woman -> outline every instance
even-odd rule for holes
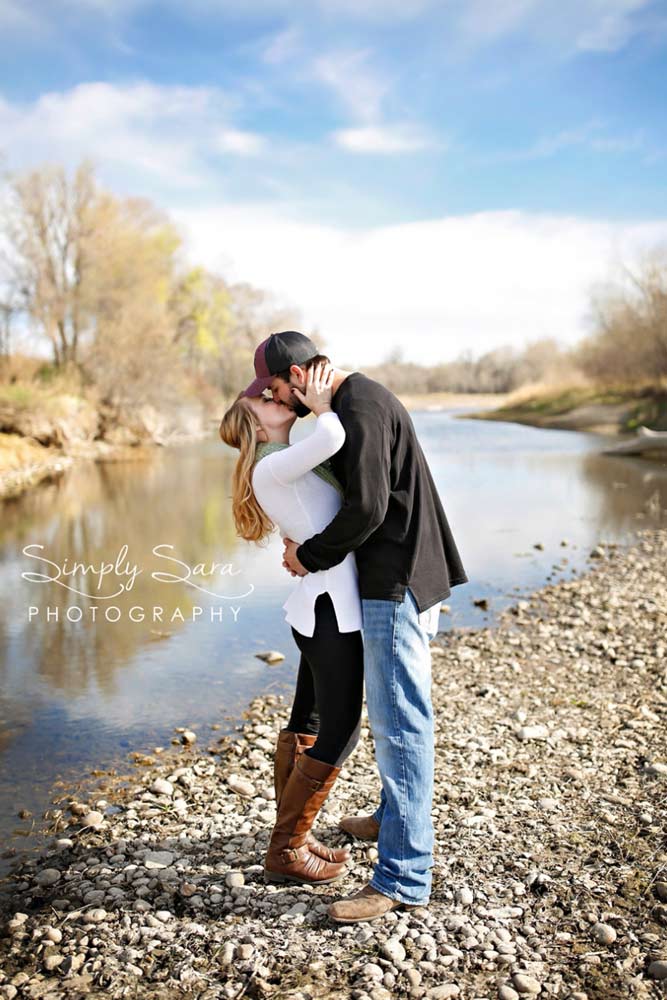
[[[301,656],[294,699],[288,724],[279,733],[274,766],[277,816],[266,856],[264,874],[266,882],[328,883],[344,875],[349,851],[328,848],[315,839],[310,830],[339,773],[343,762],[359,742],[363,686],[362,620],[355,559],[352,552],[336,567],[297,578],[296,586],[283,606]],[[287,406],[263,396],[251,397],[240,394],[221,420],[221,440],[240,451],[234,473],[232,510],[239,536],[257,542],[267,537],[277,524],[282,534],[300,542],[326,527],[342,504],[342,490],[327,461],[344,443],[345,431],[331,407],[333,368],[326,364],[308,369],[305,394],[294,388],[297,398],[317,416],[315,429],[307,439],[290,445],[289,433],[297,414]]]

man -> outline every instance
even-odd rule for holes
[[[327,569],[341,562],[349,551],[355,551],[362,605],[366,699],[382,787],[381,803],[372,816],[341,819],[341,828],[366,840],[378,838],[378,860],[370,883],[351,896],[332,903],[327,912],[336,922],[368,921],[400,906],[426,905],[430,898],[434,835],[431,815],[434,771],[434,735],[431,684],[430,640],[437,634],[440,603],[451,594],[451,587],[469,582],[410,417],[401,402],[382,385],[359,372],[334,368],[332,407],[346,431],[345,443],[330,461],[345,490],[344,504],[326,528],[300,545],[286,538],[283,564],[294,576]],[[308,364],[321,357],[313,341],[294,330],[270,335],[255,353],[256,385],[269,386],[274,399],[294,409],[302,417],[310,411],[293,395],[293,387],[304,389]]]

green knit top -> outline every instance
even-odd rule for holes
[[[332,486],[344,497],[344,491],[342,485],[336,477],[331,466],[330,460],[328,459],[316,466],[311,470],[321,478]],[[274,442],[259,442],[256,448],[255,457],[255,463],[275,451],[289,447],[289,444]]]

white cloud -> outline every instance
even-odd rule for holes
[[[213,206],[174,213],[187,235],[192,258],[237,280],[248,280],[302,310],[305,325],[316,326],[338,363],[368,364],[382,359],[393,348],[403,346],[407,359],[440,361],[450,359],[469,347],[475,355],[502,344],[520,345],[538,337],[549,336],[570,344],[585,333],[591,285],[609,278],[614,263],[634,260],[642,250],[667,239],[667,221],[624,223],[602,222],[583,218],[507,211],[482,213],[369,229],[345,229],[295,221],[264,206],[240,206]],[[220,232],[226,234],[222,251]]]
[[[300,53],[301,33],[296,26],[292,26],[279,32],[261,47],[261,57],[266,64],[279,66],[296,57]]]
[[[635,37],[644,36],[654,39],[659,35],[664,39],[667,35],[667,19],[652,0],[561,0],[556,4],[550,0],[451,0],[438,24],[447,37],[447,44],[443,49],[443,57],[458,60],[473,59],[480,48],[510,38],[523,38],[532,42],[541,53],[549,51],[559,60],[586,51],[620,51]]]
[[[10,32],[14,30],[23,31],[40,29],[39,20],[34,13],[30,11],[25,3],[21,3],[16,0],[0,0],[0,28],[4,31]]]
[[[354,122],[359,124],[335,130],[330,134],[334,144],[353,153],[374,154],[397,154],[414,152],[439,145],[421,126],[410,122],[387,123],[382,121],[382,106],[391,89],[392,80],[370,67],[370,50],[338,50],[322,54],[307,64],[302,75],[311,77],[330,88]]]
[[[105,175],[113,180],[133,178],[134,192],[150,183],[182,188],[198,187],[207,176],[207,159],[227,153],[247,155],[261,149],[261,138],[255,134],[236,130],[229,121],[237,107],[237,99],[214,87],[161,86],[146,82],[117,85],[100,82],[80,84],[69,91],[45,93],[31,104],[19,105],[0,100],[0,134],[11,135],[11,167],[15,169],[45,161],[56,161],[71,165],[87,155],[103,166]]]
[[[632,37],[641,30],[644,25],[633,16],[649,7],[648,0],[597,0],[592,6],[590,23],[583,27],[576,39],[576,49],[594,51],[617,51],[625,46]]]
[[[575,147],[580,147],[602,153],[614,153],[636,151],[644,146],[646,138],[644,129],[638,129],[631,135],[625,136],[600,134],[600,130],[606,126],[604,122],[593,120],[577,127],[561,130],[551,135],[541,137],[524,149],[504,150],[481,154],[477,157],[477,161],[486,163],[546,159],[555,155],[564,149]]]
[[[422,130],[410,124],[399,124],[397,125],[381,125],[337,130],[332,135],[334,142],[341,147],[355,153],[385,154],[410,153],[433,147],[436,142]]]
[[[382,102],[389,90],[390,82],[380,74],[369,67],[368,60],[370,54],[369,50],[340,50],[326,53],[315,58],[310,64],[309,75],[329,87],[352,117],[358,120],[372,121],[379,117]]]
[[[431,19],[433,31],[442,34],[444,59],[473,57],[479,47],[513,36],[523,36],[562,56],[584,51],[619,51],[637,36],[666,38],[667,26],[663,5],[653,0],[558,0],[492,0],[418,0],[254,0],[251,4],[244,0],[191,0],[186,6],[179,0],[163,0],[163,5],[187,22],[219,26],[226,18],[243,19],[250,23],[283,16],[288,23],[278,34],[274,52],[276,65],[289,55],[295,34],[304,29],[311,46],[317,34],[308,28],[316,21],[325,32],[341,23],[370,28],[402,25],[406,22]],[[0,0],[0,29],[26,36],[35,32],[65,35],[87,23],[102,32],[127,24],[134,15],[158,6],[147,0]],[[270,45],[267,52],[271,63]]]
[[[255,133],[230,128],[221,130],[218,134],[216,141],[217,146],[223,151],[242,156],[251,156],[259,154],[265,147],[265,141],[264,137]]]

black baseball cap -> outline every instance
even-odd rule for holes
[[[242,396],[257,396],[270,386],[275,375],[287,369],[293,364],[300,365],[317,355],[319,351],[310,338],[296,331],[284,331],[272,334],[257,347],[254,358],[254,365],[256,377],[244,391]]]

